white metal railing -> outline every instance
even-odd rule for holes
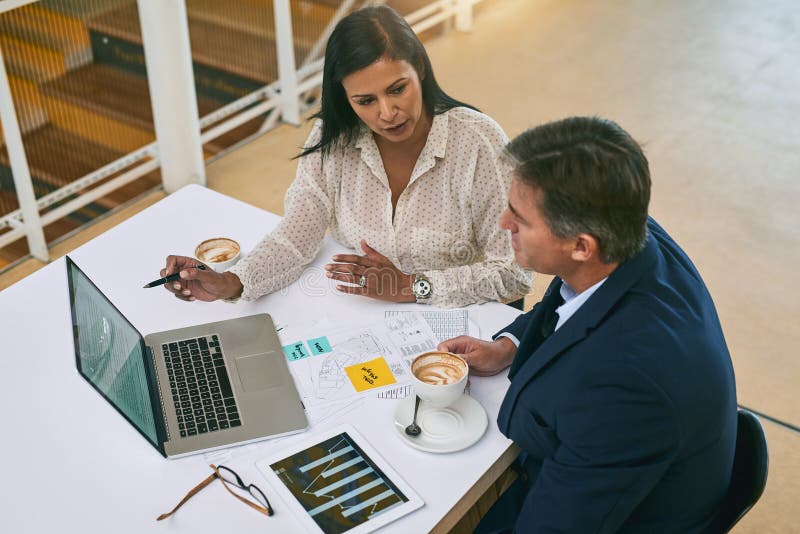
[[[0,62],[0,116],[20,208],[0,218],[0,248],[23,237],[27,238],[30,254],[41,261],[50,260],[42,228],[148,173],[162,167],[163,186],[169,193],[188,183],[205,183],[204,171],[197,168],[197,161],[202,162],[202,144],[213,140],[252,119],[271,111],[259,133],[272,128],[280,117],[285,122],[299,124],[299,116],[305,106],[305,95],[321,86],[324,60],[319,57],[336,23],[358,0],[344,0],[299,68],[295,69],[290,0],[273,0],[279,79],[274,82],[220,108],[201,118],[197,118],[195,105],[187,106],[186,102],[196,103],[186,20],[185,0],[138,0],[143,29],[142,34],[157,140],[130,153],[40,198],[35,197],[1,50]],[[472,6],[482,0],[436,0],[405,17],[417,34],[452,18],[458,31],[469,31],[472,23]],[[162,57],[165,48],[174,51],[172,67],[157,66],[155,61],[148,61],[148,50],[158,50]],[[36,2],[40,0],[5,0],[0,3],[0,14]],[[175,127],[175,105],[178,100],[183,110],[180,128]],[[182,32],[164,23],[177,24],[176,16],[184,17]],[[96,187],[88,188],[126,169],[123,173]],[[197,126],[195,135],[188,134],[186,130],[193,124]],[[78,196],[55,208],[50,207],[74,195]],[[175,58],[185,63],[181,68],[175,68]],[[361,2],[375,5],[382,1]],[[162,68],[161,75],[154,71]]]
[[[46,261],[48,257],[48,250],[38,209],[35,203],[35,195],[23,143],[22,136],[17,119],[9,82],[5,68],[5,60],[0,49],[0,119],[3,125],[3,132],[18,201],[20,208],[18,212],[20,217],[14,219],[14,229],[9,233],[18,233],[26,236],[30,253],[38,259]]]

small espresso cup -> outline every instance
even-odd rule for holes
[[[425,402],[434,408],[443,408],[452,404],[461,397],[464,391],[468,376],[468,363],[461,357],[453,353],[436,351],[421,354],[415,357],[411,365],[412,379],[416,394]]]
[[[198,244],[195,250],[195,257],[210,267],[216,272],[220,273],[225,271],[236,263],[240,259],[241,253],[240,245],[235,240],[223,237],[208,239]]]

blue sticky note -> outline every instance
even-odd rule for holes
[[[283,350],[286,356],[289,361],[294,361],[310,356],[310,354],[307,350],[304,343],[301,341],[293,343],[283,346]]]
[[[326,336],[317,338],[306,341],[311,350],[314,355],[319,355],[333,351],[328,340]]]

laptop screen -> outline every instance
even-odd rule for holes
[[[67,264],[74,339],[78,371],[149,440],[158,447],[158,435],[148,383],[148,375],[145,366],[144,342],[140,334],[79,268],[67,257]]]

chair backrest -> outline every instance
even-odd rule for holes
[[[719,512],[709,530],[711,532],[727,533],[747,513],[758,500],[762,494],[766,484],[768,472],[768,452],[765,434],[758,418],[753,413],[739,408],[737,420],[737,435],[731,482],[727,494],[722,503]]]

